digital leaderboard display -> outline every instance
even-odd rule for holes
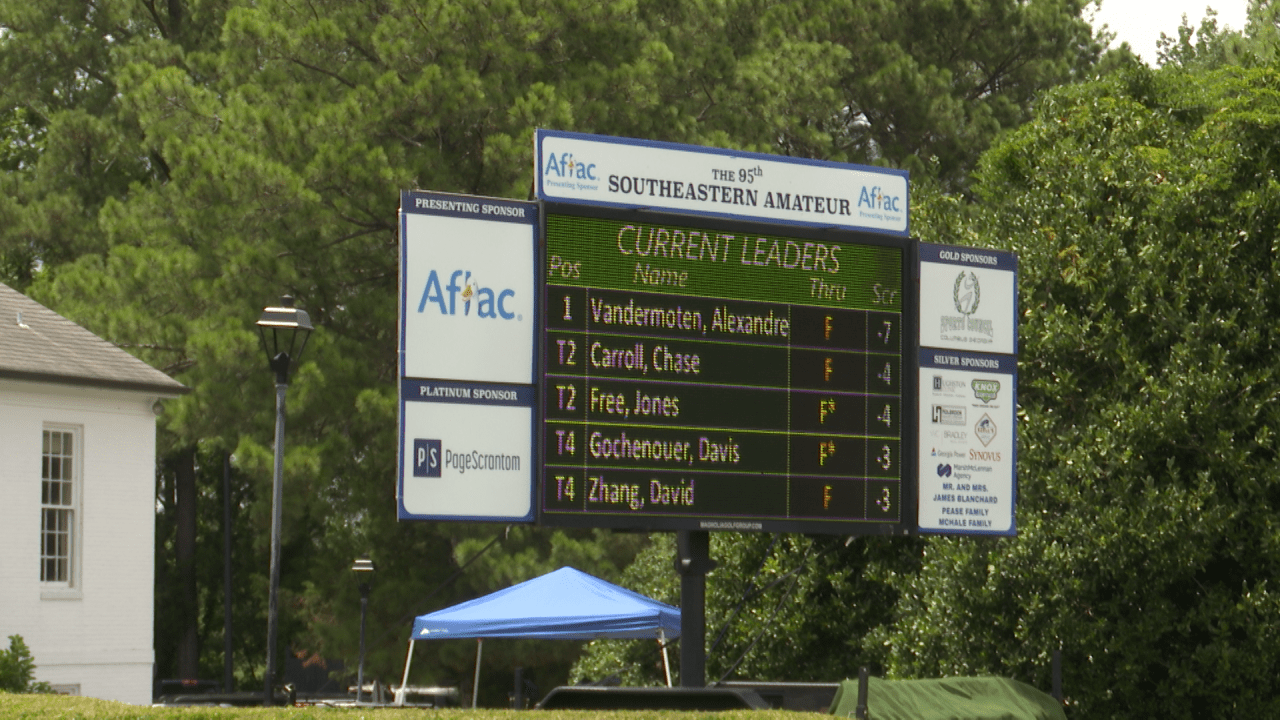
[[[872,534],[901,532],[915,520],[911,448],[903,447],[903,427],[914,427],[913,382],[904,379],[904,347],[911,347],[911,312],[903,307],[907,240],[846,231],[833,232],[655,214],[614,212],[548,204],[544,215],[543,476],[540,486],[540,521],[549,525],[657,529],[786,531]]]

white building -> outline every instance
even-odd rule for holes
[[[22,635],[37,665],[36,677],[63,692],[140,704],[151,703],[153,675],[156,411],[159,399],[176,397],[188,389],[161,372],[7,286],[0,284],[0,491],[0,646],[7,649],[9,635]]]

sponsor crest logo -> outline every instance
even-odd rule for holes
[[[981,296],[980,284],[976,273],[966,270],[959,273],[955,281],[953,289],[953,300],[956,311],[966,316],[971,315],[979,308]]]
[[[975,434],[983,444],[985,446],[989,446],[990,442],[994,439],[997,433],[996,425],[989,415],[984,414],[980,420],[975,424],[974,429]]]

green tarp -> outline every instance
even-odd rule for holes
[[[888,680],[872,677],[869,681],[867,705],[869,720],[1065,720],[1066,716],[1060,704],[1051,696],[1023,683],[1011,679],[987,677],[916,680]],[[841,682],[831,706],[832,714],[853,719],[858,703],[858,679]]]

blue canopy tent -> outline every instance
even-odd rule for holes
[[[600,638],[655,638],[660,643],[679,637],[681,620],[679,609],[569,567],[564,567],[550,573],[470,601],[415,618],[401,688],[406,687],[414,643],[420,639],[478,638],[476,673],[478,679],[483,638],[519,638],[584,640]],[[667,659],[664,644],[663,651],[664,667]]]

